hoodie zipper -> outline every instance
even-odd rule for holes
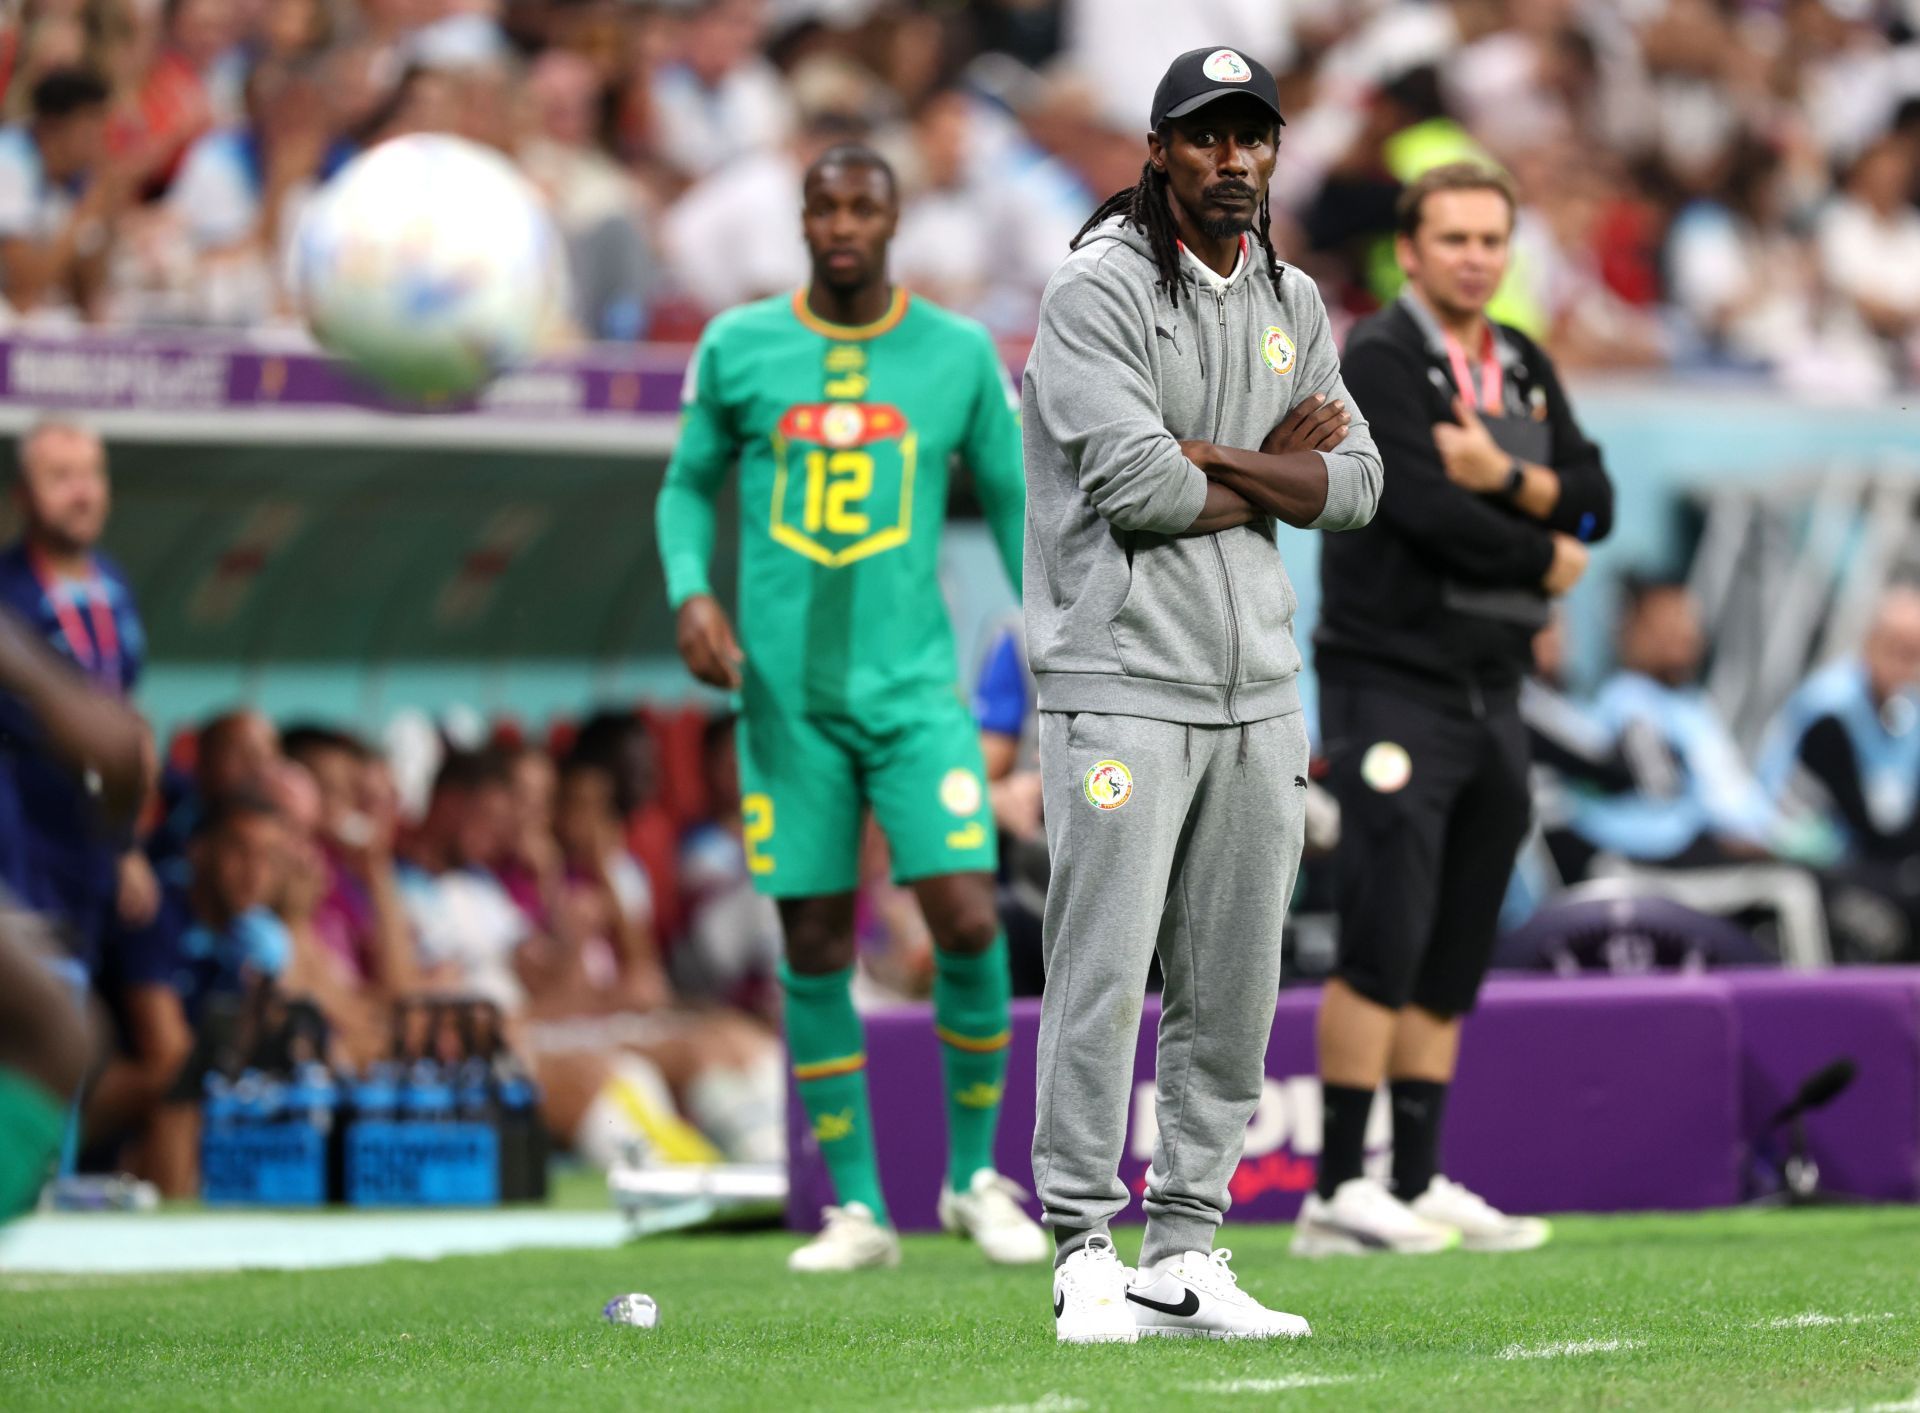
[[[1229,670],[1225,706],[1228,722],[1234,720],[1234,700],[1239,669],[1240,647],[1237,607],[1230,571],[1217,534],[1209,536],[1221,574],[1226,606],[1229,647]],[[1216,381],[1219,387],[1211,438],[1217,441],[1224,416],[1226,396],[1226,366],[1229,360],[1224,292],[1215,288],[1211,292],[1216,305],[1217,323],[1221,340],[1221,358]]]

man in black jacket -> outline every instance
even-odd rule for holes
[[[1438,1136],[1463,1015],[1472,1008],[1493,948],[1498,911],[1528,822],[1528,739],[1516,702],[1536,629],[1586,569],[1588,545],[1610,530],[1611,492],[1597,449],[1581,434],[1547,356],[1519,331],[1490,322],[1483,313],[1505,272],[1516,201],[1504,175],[1462,163],[1430,171],[1401,196],[1397,256],[1409,282],[1400,300],[1354,329],[1343,360],[1348,391],[1372,426],[1385,471],[1378,513],[1369,528],[1324,543],[1322,619],[1315,637],[1323,739],[1343,820],[1336,875],[1341,964],[1322,1001],[1319,1044],[1325,1123],[1319,1182],[1302,1210],[1293,1249],[1303,1255],[1435,1250],[1461,1242],[1474,1249],[1526,1249],[1547,1239],[1544,1222],[1507,1217],[1438,1172]],[[1394,1132],[1393,1189],[1362,1174],[1367,1116],[1382,1080],[1391,1083]]]

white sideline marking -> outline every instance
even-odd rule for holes
[[[1502,1360],[1556,1358],[1634,1349],[1642,1346],[1643,1340],[1584,1340],[1529,1347],[1516,1344],[1507,1346],[1496,1356]]]
[[[1778,1317],[1756,1323],[1752,1328],[1809,1328],[1859,1324],[1894,1319],[1898,1317],[1892,1312],[1874,1314],[1838,1316],[1815,1312],[1806,1312],[1792,1316]]]
[[[1331,1386],[1355,1382],[1354,1376],[1304,1375],[1282,1377],[1210,1381],[1191,1383],[1182,1386],[1189,1391],[1218,1394],[1273,1393],[1296,1389]]]
[[[1055,1393],[1048,1393],[1037,1401],[1023,1404],[1009,1404],[985,1406],[967,1411],[969,1413],[1080,1413],[1090,1407],[1086,1401]]]
[[[86,1275],[17,1275],[0,1274],[0,1293],[33,1293],[74,1290],[97,1290],[174,1281],[180,1277],[157,1273],[149,1275],[108,1276]]]
[[[630,1227],[617,1212],[457,1211],[409,1213],[372,1211],[361,1213],[214,1212],[157,1219],[140,1213],[43,1213],[24,1218],[0,1234],[0,1272],[8,1276],[120,1275],[252,1269],[288,1270],[346,1266],[396,1259],[430,1260],[453,1255],[493,1254],[532,1248],[613,1249],[630,1239]]]
[[[1817,1410],[1817,1413],[1920,1413],[1920,1389],[1917,1389],[1913,1397],[1904,1401],[1879,1403],[1862,1407],[1848,1407],[1826,1410]]]

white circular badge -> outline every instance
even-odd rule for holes
[[[979,810],[982,800],[982,787],[978,776],[968,769],[956,767],[947,772],[940,785],[940,801],[950,813],[960,817],[972,816]]]
[[[1412,760],[1405,748],[1391,741],[1381,741],[1370,747],[1362,759],[1360,773],[1364,782],[1377,793],[1393,793],[1405,787],[1411,778]]]
[[[1246,61],[1237,52],[1227,49],[1214,51],[1203,63],[1203,75],[1216,82],[1243,83],[1252,79],[1252,72]]]

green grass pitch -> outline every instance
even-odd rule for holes
[[[1315,1336],[1299,1343],[1148,1342],[1134,1347],[1062,1348],[1054,1344],[1045,1271],[993,1269],[954,1239],[910,1238],[901,1270],[832,1277],[789,1276],[781,1262],[795,1239],[777,1233],[652,1237],[611,1252],[517,1254],[321,1271],[111,1279],[0,1276],[0,1407],[7,1409],[397,1409],[734,1409],[765,1413],[873,1408],[1051,1413],[1107,1409],[1920,1409],[1920,1210],[1876,1209],[1563,1219],[1550,1248],[1534,1254],[1301,1263],[1286,1257],[1287,1228],[1229,1228],[1244,1286],[1262,1298],[1311,1318]],[[631,1289],[655,1295],[663,1317],[652,1333],[606,1325],[603,1301]]]

